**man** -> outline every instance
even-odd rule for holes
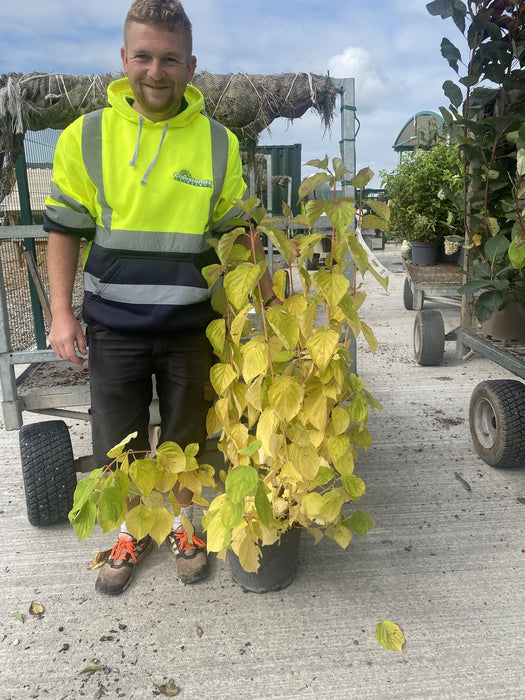
[[[138,450],[148,450],[149,407],[152,397],[152,375],[155,375],[161,419],[160,441],[172,440],[182,445],[206,441],[205,418],[211,401],[209,375],[213,355],[204,330],[214,315],[201,269],[216,259],[207,239],[232,229],[239,211],[232,203],[246,192],[236,137],[221,125],[202,114],[203,96],[190,82],[196,69],[190,22],[178,0],[134,0],[126,18],[121,53],[125,77],[108,86],[109,107],[81,117],[63,132],[56,150],[51,194],[46,203],[45,228],[49,233],[48,258],[52,317],[50,344],[60,357],[81,365],[88,345],[94,454],[97,467],[107,463],[107,452],[134,430],[139,435],[128,447]],[[118,595],[131,583],[136,565],[151,552],[153,542],[149,536],[137,542],[124,527],[96,582],[97,591]],[[202,579],[209,573],[204,541],[194,537],[190,545],[179,515],[166,542],[176,557],[177,576],[186,584]],[[84,314],[87,342],[70,306],[81,236],[91,241],[84,259]],[[175,494],[182,507],[189,507],[193,496],[186,488]],[[272,297],[272,282],[267,273],[262,282],[263,297]]]

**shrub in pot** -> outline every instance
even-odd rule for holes
[[[362,510],[343,511],[344,505],[358,500],[365,492],[365,482],[353,472],[359,449],[368,449],[372,439],[366,427],[369,409],[380,408],[360,378],[350,372],[349,336],[363,334],[373,352],[377,344],[373,333],[358,313],[366,295],[355,282],[357,269],[363,276],[368,269],[386,289],[387,282],[369,266],[367,254],[352,230],[356,212],[355,199],[335,199],[336,183],[347,171],[340,159],[334,159],[331,171],[327,159],[309,163],[321,171],[304,181],[300,191],[303,198],[325,181],[334,187],[334,200],[312,200],[306,203],[302,214],[292,220],[289,208],[285,211],[284,230],[275,226],[278,220],[267,216],[256,198],[238,203],[250,219],[251,252],[236,241],[247,232],[245,224],[215,241],[219,262],[202,270],[211,287],[221,281],[213,296],[213,304],[222,317],[211,322],[206,332],[218,358],[209,375],[218,397],[208,416],[208,432],[221,434],[218,445],[226,461],[217,484],[214,466],[197,463],[198,444],[182,448],[173,442],[162,443],[153,453],[139,453],[125,449],[130,436],[108,454],[109,466],[95,470],[78,484],[69,518],[80,540],[90,536],[97,520],[104,533],[117,528],[125,520],[130,533],[138,539],[150,534],[160,546],[180,510],[172,489],[185,486],[194,492],[194,501],[207,509],[203,518],[208,548],[223,558],[231,547],[244,571],[257,572],[262,548],[275,544],[288,532],[300,527],[311,533],[317,543],[324,535],[346,548],[355,533],[363,537],[374,525],[373,518]],[[301,281],[300,289],[291,288],[291,296],[285,297],[287,270],[275,272],[272,287],[281,304],[265,308],[258,283],[268,264],[256,256],[255,239],[262,234],[268,236],[290,266],[296,261]],[[311,274],[302,266],[323,234],[307,234],[288,239],[288,226],[293,220],[309,230],[323,213],[332,220],[331,252],[323,268]],[[374,213],[358,219],[358,226],[388,229],[389,205],[369,202]],[[374,174],[365,168],[351,182],[361,190]],[[204,485],[222,491],[210,503],[201,495]],[[182,518],[190,537],[194,534],[191,522]],[[315,323],[321,306],[326,319],[321,323]],[[354,271],[349,267],[349,255],[355,263]]]
[[[428,11],[445,19],[450,18],[467,41],[467,56],[463,61],[461,51],[447,38],[442,39],[441,53],[458,75],[457,83],[447,79],[443,85],[444,93],[450,101],[449,109],[441,108],[449,137],[459,147],[462,161],[461,193],[450,197],[464,212],[465,244],[473,263],[468,272],[471,279],[457,291],[464,295],[477,293],[473,312],[481,323],[513,302],[525,303],[525,126],[525,57],[522,48],[525,25],[525,10],[523,3],[484,1],[466,4],[460,0],[435,0],[427,4]],[[463,76],[459,75],[459,64],[467,66]]]
[[[366,295],[355,283],[355,274],[349,275],[348,256],[352,257],[362,275],[369,269],[366,252],[356,239],[351,226],[357,209],[352,199],[312,200],[305,203],[302,215],[292,220],[310,230],[320,215],[326,214],[333,224],[331,251],[323,268],[311,273],[303,265],[322,235],[310,234],[288,238],[289,212],[285,211],[284,230],[277,228],[255,198],[240,204],[252,222],[248,234],[252,240],[262,234],[267,235],[289,266],[296,261],[300,278],[300,290],[292,284],[291,295],[285,298],[286,270],[278,270],[274,276],[274,292],[282,304],[265,308],[258,282],[267,265],[256,257],[254,243],[251,254],[236,244],[236,238],[246,232],[242,227],[221,238],[216,244],[220,263],[203,270],[211,286],[222,276],[225,284],[215,294],[215,302],[223,317],[210,323],[207,334],[220,361],[211,369],[211,380],[218,397],[208,416],[208,434],[220,433],[218,448],[224,455],[226,466],[219,476],[225,489],[213,499],[203,519],[208,549],[223,559],[231,547],[245,572],[258,571],[262,549],[275,544],[286,533],[299,527],[311,533],[317,543],[324,535],[346,548],[355,533],[363,537],[374,525],[373,519],[361,509],[346,513],[345,504],[356,502],[365,492],[365,482],[353,472],[359,448],[367,449],[372,439],[366,427],[369,409],[381,407],[366,389],[362,379],[348,372],[350,333],[364,335],[373,351],[377,345],[371,330],[358,316]],[[334,185],[347,172],[340,160],[335,158],[331,171],[326,160],[310,162],[321,170],[303,183],[299,195],[304,198],[324,181]],[[385,203],[368,203],[375,213],[358,222],[363,226],[388,228],[389,209]],[[361,189],[373,174],[367,168],[351,182]],[[324,311],[325,321],[316,323],[320,306]]]
[[[451,201],[446,193],[459,194],[462,188],[461,165],[458,147],[441,140],[431,148],[403,154],[397,168],[391,172],[381,171],[382,185],[387,188],[391,213],[391,228],[412,243],[413,257],[418,245],[435,246],[437,259],[437,253],[445,237],[459,231],[463,234],[463,217],[461,208],[456,201]]]

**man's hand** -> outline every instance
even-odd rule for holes
[[[51,346],[57,355],[61,358],[69,361],[80,366],[84,364],[85,360],[82,356],[87,354],[85,338],[80,324],[71,311],[63,314],[53,316],[49,339]]]

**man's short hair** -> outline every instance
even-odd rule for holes
[[[129,25],[134,22],[138,23],[163,26],[172,31],[179,31],[186,39],[188,43],[189,54],[191,55],[192,51],[192,25],[181,3],[177,0],[134,0],[127,14],[124,26],[124,40],[126,44],[126,32]]]

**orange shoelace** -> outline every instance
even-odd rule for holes
[[[137,542],[134,539],[130,540],[119,537],[117,541],[110,554],[110,558],[117,560],[122,559],[126,559],[127,555],[130,555],[134,562],[136,563],[137,559],[134,553],[135,551]]]
[[[189,542],[187,534],[185,530],[181,531],[183,532],[172,531],[172,535],[175,537],[179,551],[192,550],[199,548],[203,548],[206,546],[205,542],[201,539],[195,536],[192,537],[193,543]]]

